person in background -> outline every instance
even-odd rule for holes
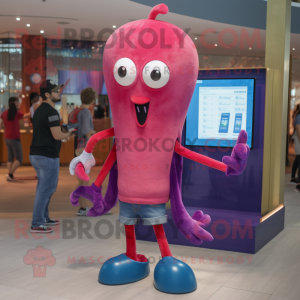
[[[34,92],[32,93],[31,93],[29,98],[30,102],[30,113],[31,123],[33,118],[34,113],[40,104],[39,98],[41,97],[35,92]]]
[[[294,140],[294,148],[296,156],[292,168],[291,180],[290,183],[297,184],[295,191],[300,192],[300,186],[299,182],[300,174],[300,105],[298,104],[295,109],[293,114],[294,126],[294,133],[292,137]],[[298,168],[298,178],[296,178],[296,172]]]
[[[94,104],[97,97],[97,92],[92,88],[86,88],[81,91],[80,97],[81,99],[81,106],[77,108],[70,114],[69,118],[69,122],[76,123],[80,124],[77,130],[77,138],[75,138],[75,156],[79,156],[84,150],[88,140],[95,132],[93,124],[93,119],[89,107]],[[76,214],[79,216],[86,216],[89,208],[87,206],[85,198],[80,197],[79,202],[80,208]],[[84,186],[89,185],[89,181],[88,183],[78,179],[79,183],[79,186]]]
[[[4,133],[5,142],[7,147],[8,155],[8,159],[7,163],[8,173],[6,176],[7,181],[15,180],[14,174],[18,167],[21,165],[23,158],[22,148],[20,138],[20,129],[19,120],[30,116],[30,113],[24,114],[19,111],[20,105],[19,98],[15,97],[9,97],[9,109],[5,111],[1,114],[0,121],[0,129],[2,129],[4,124],[5,130],[5,135]]]
[[[58,220],[50,219],[48,207],[52,196],[56,190],[58,182],[59,168],[59,155],[61,147],[61,141],[73,137],[71,132],[65,133],[61,132],[60,119],[58,112],[54,107],[55,103],[60,102],[60,98],[59,89],[64,85],[56,85],[52,80],[45,80],[40,87],[40,94],[43,100],[41,104],[36,110],[33,117],[33,137],[30,149],[30,160],[37,174],[38,180],[36,191],[33,213],[31,232],[36,233],[48,233],[53,231],[51,227],[48,226],[59,224]]]
[[[77,134],[77,138],[75,138],[75,143],[74,147],[75,151],[75,156],[79,156],[84,150],[87,143],[89,139],[96,131],[94,130],[93,121],[92,115],[90,109],[91,105],[93,105],[98,96],[96,91],[92,88],[86,88],[82,90],[80,95],[81,99],[81,106],[75,109],[70,113],[69,118],[69,122],[74,123],[79,123]],[[80,197],[79,202],[80,207],[76,215],[79,216],[86,216],[89,208],[87,206],[85,198]],[[78,178],[79,183],[78,186],[85,186],[89,185],[89,182],[85,182],[79,179]],[[113,214],[110,211],[105,214],[108,215]]]

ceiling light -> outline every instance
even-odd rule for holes
[[[18,21],[20,21],[20,18],[18,17],[15,19]]]
[[[94,45],[93,47],[92,45],[92,49],[95,49]]]
[[[195,37],[195,40],[197,40],[197,37]]]
[[[25,25],[28,27],[30,27],[30,24]]]
[[[296,48],[292,48],[293,52],[295,49]]]
[[[250,50],[252,50],[251,46],[249,49]]]
[[[74,49],[74,47],[71,47],[71,49]]]
[[[114,28],[116,28],[116,25],[111,26]]]
[[[44,30],[41,30],[40,33],[44,33]]]
[[[215,44],[216,48],[218,45],[219,44]]]

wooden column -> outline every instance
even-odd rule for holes
[[[267,5],[266,47],[265,64],[268,71],[267,75],[266,90],[265,122],[264,141],[263,185],[261,214],[263,215],[273,210],[284,202],[285,163],[286,144],[288,100],[290,57],[290,42],[291,20],[291,0],[268,0]]]

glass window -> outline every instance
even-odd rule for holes
[[[8,106],[8,101],[9,97],[14,96],[19,96],[22,92],[22,49],[21,44],[17,43],[15,39],[9,37],[9,35],[5,36],[1,35],[0,40],[0,113],[5,110]]]

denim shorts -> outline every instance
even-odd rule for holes
[[[162,224],[167,223],[166,207],[165,203],[161,204],[147,205],[127,203],[120,201],[120,210],[119,219],[120,223],[127,225],[132,225],[139,224],[141,218],[144,225],[149,225],[147,226]]]

